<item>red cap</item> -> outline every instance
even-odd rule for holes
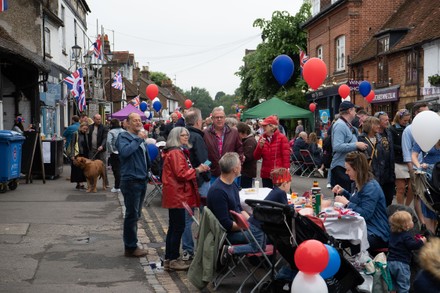
[[[278,125],[278,120],[274,117],[276,116],[270,116],[266,118],[261,122],[261,124],[262,126],[269,125],[269,124],[274,125]]]

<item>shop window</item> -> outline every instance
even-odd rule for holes
[[[417,52],[413,51],[412,51],[407,54],[406,65],[406,82],[409,83],[413,83],[417,81]]]
[[[340,37],[336,39],[336,71],[345,71],[345,36],[340,36]]]

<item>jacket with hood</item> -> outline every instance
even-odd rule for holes
[[[164,161],[162,175],[162,182],[163,186],[162,191],[163,196],[162,203],[162,208],[184,208],[183,203],[184,201],[191,207],[196,207],[200,206],[200,198],[198,191],[196,176],[196,169],[193,168],[189,160],[189,151],[186,149],[175,147],[170,148],[166,148],[163,153]]]
[[[413,284],[413,288],[415,293],[440,293],[440,238],[431,237],[421,250],[419,256],[419,261],[421,269],[416,276]]]
[[[278,168],[284,168],[288,169],[290,166],[290,147],[287,138],[277,130],[276,130],[270,139],[264,134],[261,136],[267,139],[265,143],[262,148],[258,141],[257,146],[254,151],[254,159],[258,160],[262,158],[261,174],[261,178],[270,178],[270,173],[273,169]]]

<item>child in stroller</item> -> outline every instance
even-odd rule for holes
[[[298,271],[294,262],[294,254],[298,245],[304,241],[310,239],[314,239],[337,248],[339,242],[329,235],[308,217],[299,214],[295,212],[294,207],[270,201],[249,200],[244,201],[253,208],[253,216],[262,223],[261,227],[270,240],[293,271]],[[331,278],[326,280],[329,292],[357,292],[357,286],[363,283],[364,280],[357,270],[343,256],[340,250],[341,264],[339,271]],[[276,289],[271,284],[266,287],[268,292],[276,292]],[[291,275],[292,279],[285,282],[284,286],[291,284],[294,276]],[[277,287],[277,282],[272,283]]]

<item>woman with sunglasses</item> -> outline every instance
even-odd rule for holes
[[[348,153],[345,158],[345,165],[346,173],[355,183],[355,191],[352,195],[338,184],[332,189],[333,193],[339,194],[335,198],[335,202],[339,202],[343,204],[347,207],[360,214],[366,220],[369,246],[369,253],[374,254],[378,249],[388,247],[388,242],[390,233],[386,208],[385,196],[378,182],[374,179],[374,175],[370,172],[367,158],[364,153],[356,152]]]
[[[395,182],[396,186],[396,200],[398,204],[404,204],[407,206],[409,206],[413,200],[413,195],[412,188],[410,182],[410,176],[407,165],[403,160],[402,143],[402,134],[404,130],[409,123],[411,116],[410,112],[406,109],[400,109],[394,117],[393,122],[390,128],[392,134],[393,140],[394,155],[395,165],[395,174],[396,178]],[[406,185],[408,188],[406,195],[406,199],[404,201]]]

